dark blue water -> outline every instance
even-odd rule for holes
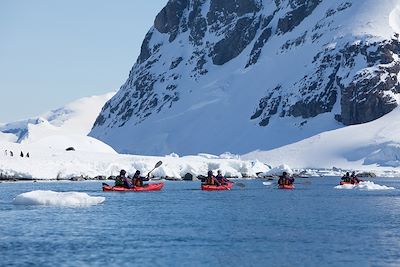
[[[308,183],[300,179],[295,191],[281,190],[263,185],[261,180],[239,181],[247,185],[243,189],[236,187],[231,191],[217,192],[205,192],[197,190],[200,186],[198,182],[167,182],[162,192],[133,193],[101,192],[101,182],[0,183],[0,266],[222,266],[400,266],[400,190],[372,191],[340,190],[333,189],[339,178],[314,178]],[[12,199],[18,194],[33,190],[78,191],[97,196],[106,196],[106,201],[100,205],[82,208],[12,205]],[[376,183],[400,188],[400,181],[393,179],[375,179]]]

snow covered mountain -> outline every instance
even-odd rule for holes
[[[170,0],[166,6],[157,16],[142,45],[141,53],[131,71],[128,79],[115,96],[105,104],[90,134],[114,147],[117,151],[141,154],[164,154],[172,152],[183,154],[193,154],[203,151],[219,154],[225,151],[244,153],[258,149],[267,150],[287,145],[326,131],[372,121],[388,113],[398,106],[400,87],[399,81],[400,61],[400,2],[396,0],[241,0]]]
[[[27,144],[31,147],[35,146],[39,148],[48,147],[55,149],[64,149],[71,146],[77,149],[85,151],[116,153],[111,147],[94,138],[87,136],[96,118],[105,102],[111,98],[115,93],[114,92],[98,96],[86,97],[70,103],[63,107],[46,113],[38,117],[16,122],[8,123],[0,125],[0,141]]]
[[[322,133],[292,144],[268,151],[255,151],[242,156],[242,159],[257,159],[268,163],[275,166],[284,163],[288,164],[292,167],[311,168],[331,168],[336,167],[348,169],[356,168],[369,170],[374,169],[387,170],[389,171],[400,166],[400,123],[398,119],[400,115],[400,108],[396,108],[395,110],[384,116],[371,122],[357,125],[354,125]]]

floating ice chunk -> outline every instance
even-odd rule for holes
[[[364,181],[366,182],[361,182],[357,185],[356,186],[357,189],[364,190],[391,190],[395,189],[394,187],[390,187],[383,185],[376,184],[372,182],[368,181]]]
[[[82,207],[99,204],[105,202],[105,197],[97,197],[91,196],[85,193],[79,192],[58,192],[46,190],[37,190],[29,192],[20,194],[15,197],[12,204],[23,205],[46,205],[57,206],[78,207]]]
[[[268,186],[272,185],[272,182],[263,182],[263,185]]]
[[[391,190],[395,189],[394,187],[390,187],[383,185],[375,184],[374,182],[368,181],[363,181],[365,182],[361,182],[357,185],[348,184],[344,185],[339,185],[334,188],[339,189],[350,189],[367,190]]]

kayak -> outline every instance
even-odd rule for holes
[[[291,185],[278,185],[278,188],[281,189],[294,189],[295,188],[293,184]]]
[[[210,191],[215,191],[226,190],[230,190],[233,186],[234,183],[233,182],[229,182],[225,185],[219,185],[221,186],[215,185],[208,185],[202,184],[201,186],[201,190]]]
[[[346,182],[342,181],[341,180],[340,185],[358,185],[359,183]]]
[[[164,183],[153,183],[151,184],[147,184],[146,186],[140,187],[128,188],[120,186],[112,186],[105,184],[103,184],[103,188],[102,186],[103,191],[110,191],[127,192],[136,191],[134,192],[149,191],[158,191],[162,189],[164,185]]]

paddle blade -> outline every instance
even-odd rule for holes
[[[103,182],[102,185],[105,186],[110,186],[108,184]]]
[[[154,168],[157,168],[161,166],[162,165],[162,161],[158,161],[155,166]]]

